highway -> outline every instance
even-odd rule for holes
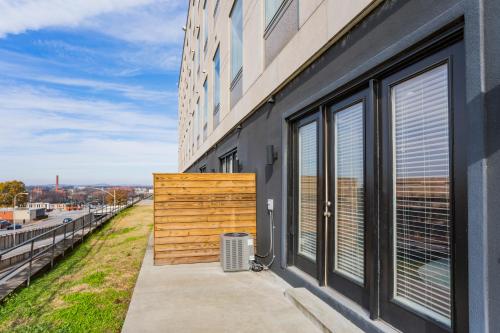
[[[62,211],[56,210],[47,213],[48,218],[42,220],[36,221],[32,223],[23,225],[22,229],[19,229],[15,231],[24,231],[32,229],[47,227],[55,226],[60,225],[65,218],[69,218],[76,219],[80,217],[89,213],[89,208],[85,208],[81,210],[71,211]],[[10,230],[2,229],[0,231],[0,235],[6,235],[10,234],[14,232],[14,230]],[[99,206],[99,211],[101,208]]]

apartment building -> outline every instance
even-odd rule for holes
[[[273,240],[275,259],[271,269],[293,285],[306,287],[365,331],[444,332],[500,332],[500,294],[498,290],[500,278],[500,224],[496,223],[500,212],[500,24],[500,2],[496,0],[190,0],[179,81],[179,166],[181,172],[253,172],[257,174],[257,249],[264,252],[270,242],[268,199],[274,200],[272,215],[276,227]],[[262,261],[271,262],[272,254]]]

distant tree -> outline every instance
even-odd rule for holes
[[[0,182],[0,206],[5,207],[13,207],[14,196],[19,193],[27,192],[26,187],[24,183],[20,181],[13,180],[13,181]],[[28,197],[26,195],[22,195],[17,197],[17,202],[15,203],[19,206],[25,205],[28,201]]]
[[[122,189],[118,189],[112,190],[114,189],[109,189],[108,192],[113,193],[115,190],[116,202],[117,205],[121,205],[126,204],[128,199],[131,194],[131,190]],[[110,205],[112,205],[114,201],[114,199],[112,195],[106,195],[106,203]]]

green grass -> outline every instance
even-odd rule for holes
[[[0,307],[0,332],[119,332],[122,326],[145,250],[152,223],[152,207],[138,206],[127,210],[118,215],[99,231],[95,233],[57,264],[54,269],[33,280],[31,285],[11,295]]]

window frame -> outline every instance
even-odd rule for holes
[[[315,108],[309,112],[292,119],[292,125],[290,129],[290,133],[291,151],[289,163],[291,166],[291,176],[289,180],[291,187],[291,201],[293,205],[288,227],[291,232],[289,234],[291,246],[288,247],[288,264],[297,267],[313,277],[320,279],[320,285],[325,282],[321,282],[322,272],[324,268],[323,260],[320,259],[324,256],[324,248],[321,239],[324,232],[323,213],[323,205],[325,194],[323,189],[324,177],[324,155],[323,150],[324,131],[323,108]],[[298,251],[299,205],[298,186],[298,161],[299,157],[298,136],[299,128],[307,125],[313,122],[317,122],[317,200],[316,215],[317,223],[316,230],[317,234],[316,241],[316,258],[315,262],[306,257],[299,254]]]
[[[389,300],[381,303],[381,315],[388,321],[406,329],[418,327],[424,323],[438,331],[465,331],[468,326],[467,241],[467,187],[466,154],[459,148],[465,145],[464,141],[465,125],[464,102],[462,98],[464,89],[463,82],[464,71],[459,64],[463,63],[464,55],[462,42],[447,47],[420,60],[385,78],[381,82],[383,112],[382,117],[382,132],[391,133],[384,136],[384,141],[381,147],[384,158],[382,170],[382,191],[388,195],[381,198],[382,219],[388,221],[381,234],[386,240],[382,249],[382,271],[387,273],[381,276],[382,281],[381,290],[382,299]],[[452,237],[450,273],[452,314],[451,319],[451,327],[445,325],[432,317],[422,313],[393,298],[394,293],[393,250],[393,228],[395,223],[393,213],[393,162],[392,121],[393,113],[390,99],[390,89],[397,84],[446,63],[448,64],[449,134],[450,186],[452,223],[450,227]]]
[[[263,8],[264,18],[264,35],[267,36],[267,35],[274,27],[279,20],[286,9],[293,0],[281,0],[281,3],[274,13],[270,16],[268,21],[268,16],[266,10],[266,5],[268,0],[264,0]]]
[[[213,118],[213,130],[218,126],[220,120],[221,98],[221,85],[220,64],[221,66],[220,59],[220,43],[215,50],[212,60],[213,68],[213,95],[212,93],[213,99],[213,114],[212,112]],[[215,61],[217,57],[217,62]],[[215,102],[218,101],[218,103]]]
[[[215,18],[217,15],[219,11],[220,4],[220,0],[214,0],[216,1],[214,5],[213,17]]]
[[[334,247],[334,249],[328,249],[327,279],[326,283],[332,288],[348,297],[365,308],[369,308],[369,285],[373,274],[370,268],[369,259],[369,248],[371,240],[368,230],[368,225],[373,222],[370,216],[370,212],[373,208],[370,199],[372,189],[370,182],[373,177],[374,170],[371,167],[374,152],[369,145],[368,136],[371,132],[370,130],[376,125],[370,115],[373,111],[372,102],[369,86],[364,86],[363,88],[326,104],[327,113],[328,143],[328,161],[327,165],[328,183],[328,199],[331,203],[331,216],[328,222],[328,235],[326,235],[328,244]],[[335,154],[335,149],[336,145],[335,138],[336,135],[334,118],[336,114],[346,109],[359,103],[363,103],[363,156],[363,171],[364,191],[363,195],[364,205],[364,253],[363,274],[364,278],[362,283],[341,272],[336,269],[335,258],[335,233],[336,229],[335,212],[336,187],[335,178],[336,163]]]
[[[209,0],[205,0],[204,2],[203,9],[203,27],[204,33],[203,31],[204,43],[203,47],[204,51],[205,56],[206,55],[208,47],[209,26],[208,21],[208,11],[207,4]]]
[[[230,62],[231,90],[239,80],[241,78],[243,67],[243,0],[235,0],[229,14],[230,24],[230,58]],[[237,71],[234,71],[234,53],[233,55],[235,45],[233,45],[234,38],[233,37],[234,30],[233,19],[233,14],[237,7],[240,11],[241,37],[241,43],[240,47],[241,49],[241,63]]]
[[[206,77],[203,84],[204,97],[203,104],[204,102],[203,111],[203,142],[205,141],[207,137],[208,125],[208,103],[209,99],[208,92],[208,77]]]
[[[219,169],[221,173],[238,173],[239,171],[238,164],[239,166],[237,155],[237,148],[235,148],[224,154],[219,157]],[[230,157],[232,160],[232,168],[231,172],[227,172],[227,163],[229,160]]]

